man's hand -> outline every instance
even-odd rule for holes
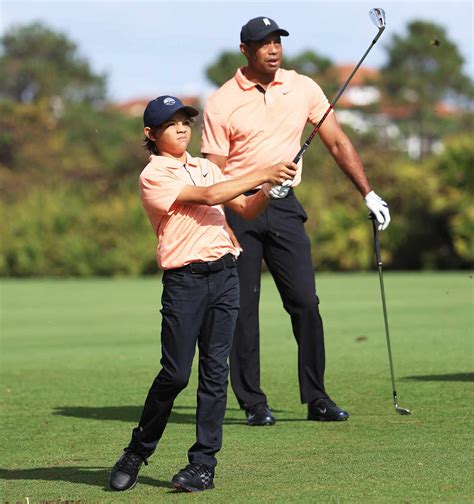
[[[388,205],[385,201],[378,196],[374,191],[370,191],[365,197],[365,202],[370,211],[374,214],[376,219],[379,224],[378,226],[378,230],[385,230],[388,226],[391,220]]]

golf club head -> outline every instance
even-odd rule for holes
[[[386,20],[385,13],[384,9],[380,8],[374,8],[369,11],[370,18],[379,30],[385,29],[386,25]]]
[[[411,415],[411,411],[408,409],[400,407],[397,403],[395,406],[396,411],[401,415]]]

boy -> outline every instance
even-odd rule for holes
[[[140,175],[139,183],[142,202],[158,240],[157,263],[163,270],[162,319],[161,344],[162,348],[161,369],[150,388],[138,426],[132,432],[131,440],[112,470],[109,483],[113,490],[122,491],[132,488],[136,483],[141,466],[155,450],[166,426],[175,398],[187,385],[197,342],[199,346],[199,378],[196,417],[196,442],[188,451],[189,464],[171,479],[176,488],[185,491],[198,491],[213,488],[214,469],[217,463],[215,456],[222,444],[222,425],[225,412],[228,371],[227,362],[239,306],[239,285],[235,264],[239,251],[237,242],[231,238],[225,219],[222,203],[244,218],[253,218],[266,206],[271,185],[277,185],[295,176],[297,167],[291,162],[280,163],[231,180],[226,180],[217,166],[205,159],[191,157],[186,151],[191,135],[191,125],[198,110],[183,105],[175,96],[161,96],[147,104],[144,114],[144,130],[147,148],[151,151],[150,162]],[[252,195],[247,197],[242,194],[250,191]],[[259,192],[253,189],[263,185]]]

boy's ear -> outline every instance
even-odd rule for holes
[[[149,127],[145,127],[144,130],[144,135],[149,139],[153,141],[155,141],[155,137],[154,139],[153,136],[151,132],[151,128]]]

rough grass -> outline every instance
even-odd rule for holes
[[[6,280],[2,281],[1,415],[2,429],[0,473],[3,480],[0,499],[9,502],[77,501],[84,502],[174,502],[178,501],[267,503],[272,502],[474,502],[472,451],[473,358],[472,275],[465,273],[384,273],[400,404],[413,410],[413,416],[397,416],[393,407],[377,274],[327,274],[317,277],[326,332],[327,366],[327,388],[335,400],[352,414],[348,422],[335,424],[305,421],[305,407],[299,403],[296,369],[296,348],[288,321],[270,277],[264,279],[262,297],[262,381],[278,420],[274,427],[250,428],[243,424],[243,415],[230,391],[224,433],[224,447],[219,455],[214,490],[194,495],[176,494],[168,482],[176,470],[187,464],[186,453],[194,438],[195,372],[190,386],[179,397],[159,449],[141,473],[138,486],[130,493],[116,494],[106,490],[109,469],[125,445],[139,415],[146,392],[159,367],[160,279],[110,280]]]

